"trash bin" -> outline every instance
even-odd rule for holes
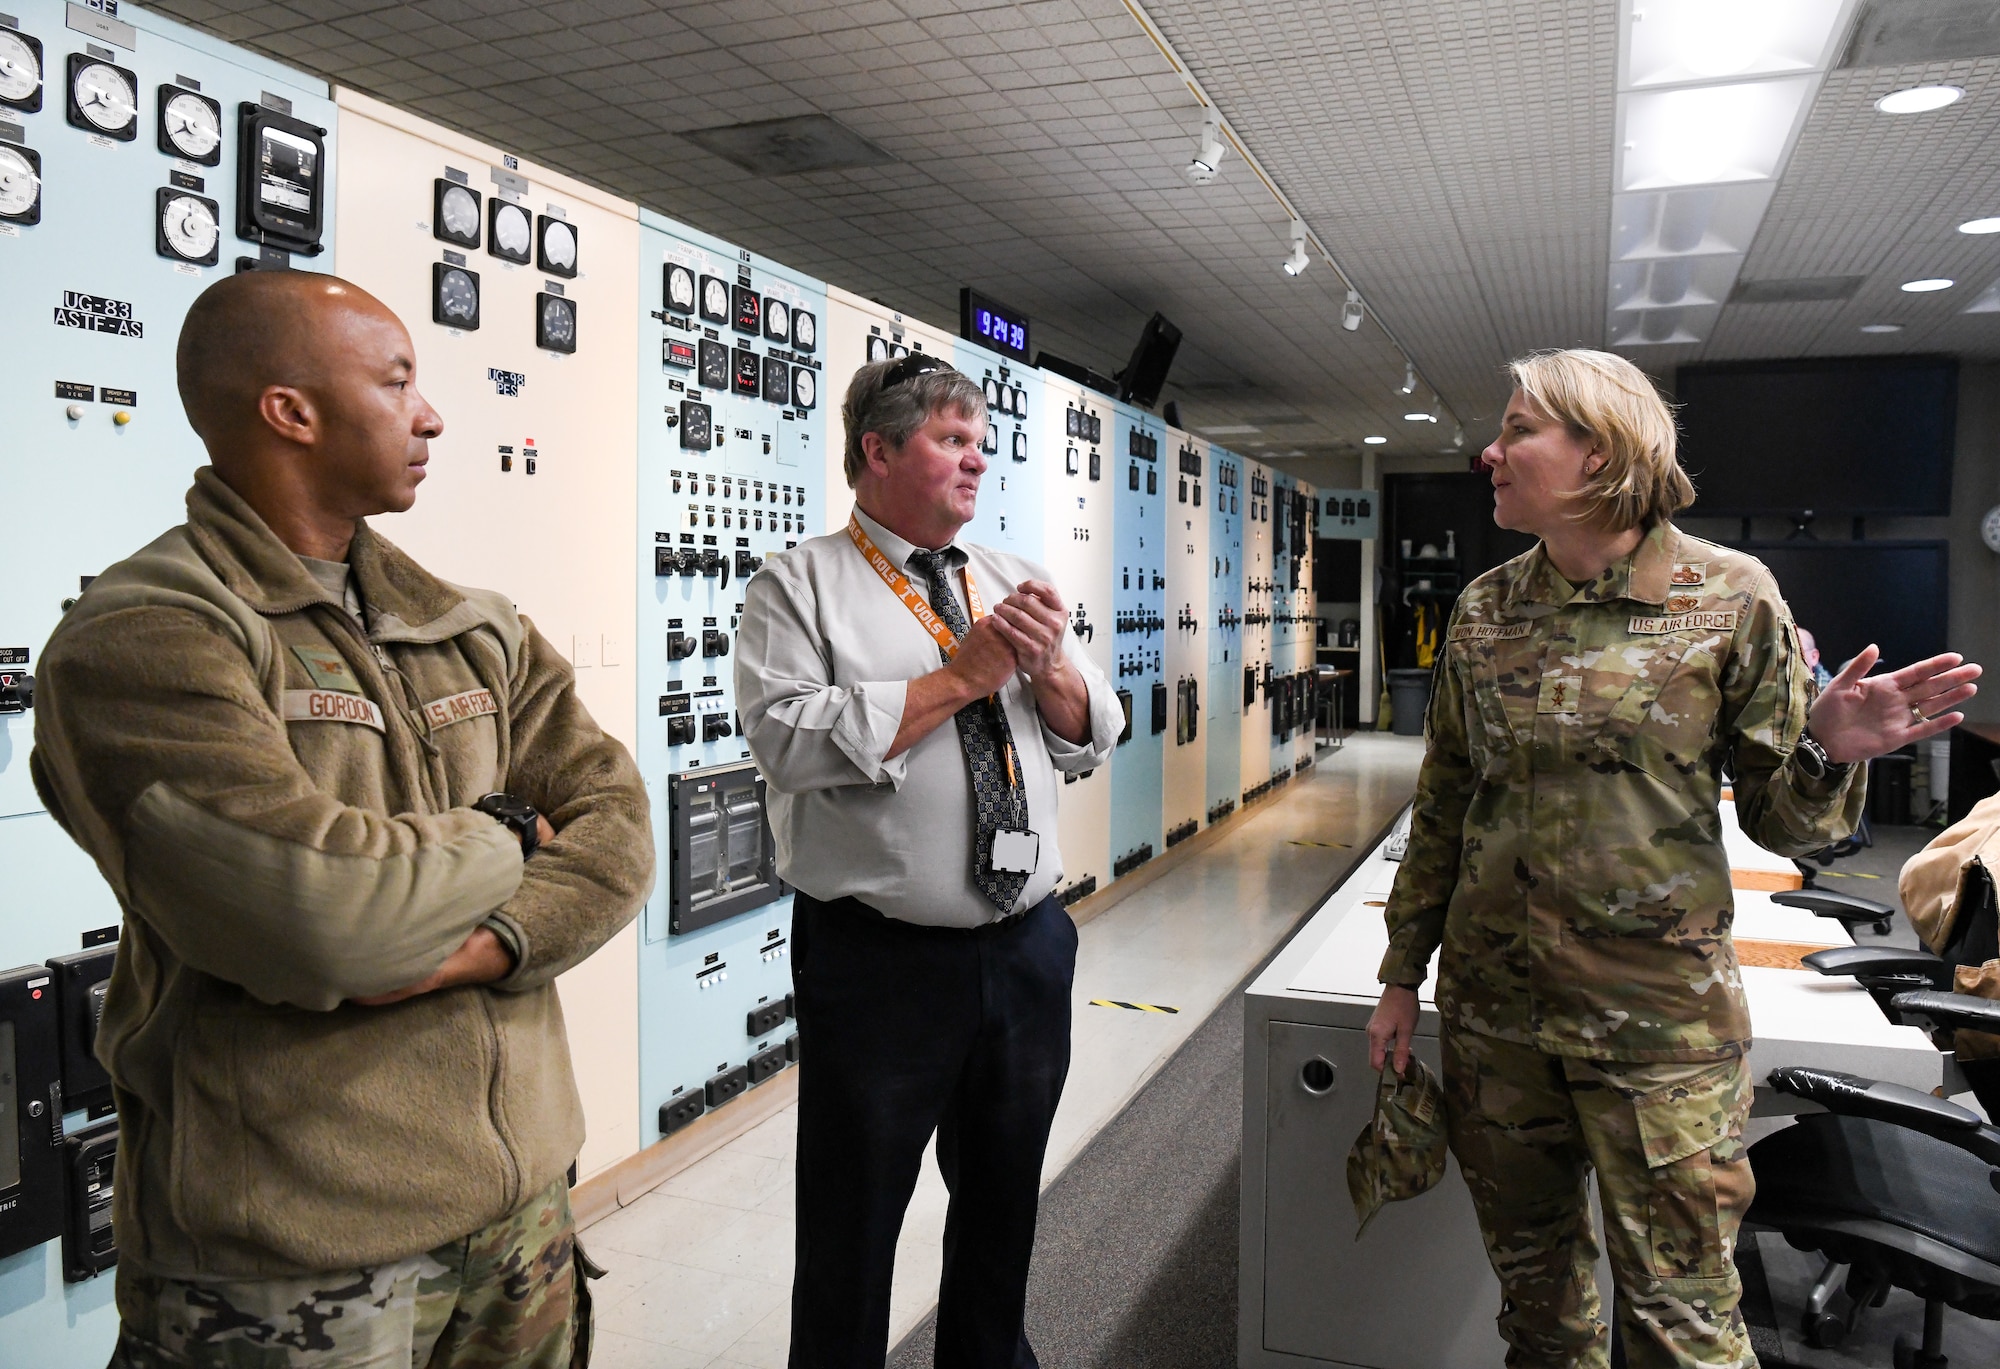
[[[1403,668],[1386,671],[1391,698],[1392,730],[1395,735],[1408,736],[1422,735],[1432,687],[1432,672],[1428,670]]]

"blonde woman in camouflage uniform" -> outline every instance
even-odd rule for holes
[[[1509,1366],[1606,1365],[1608,1342],[1592,1271],[1597,1255],[1584,1178],[1597,1171],[1629,1365],[1753,1365],[1732,1250],[1754,1187],[1740,1135],[1754,1088],[1743,1059],[1752,1033],[1731,938],[1732,894],[1717,805],[1726,768],[1743,830],[1773,852],[1803,855],[1849,833],[1863,809],[1862,761],[1953,726],[1980,670],[1950,654],[1867,679],[1879,653],[1866,649],[1816,698],[1793,624],[1770,573],[1752,557],[1683,534],[1669,521],[1694,495],[1676,460],[1672,415],[1641,371],[1610,353],[1565,350],[1518,360],[1501,436],[1482,454],[1494,484],[1496,524],[1541,538],[1534,549],[1474,581],[1458,600],[1438,665],[1410,843],[1386,911],[1391,944],[1378,976],[1386,986],[1369,1028],[1375,1061],[1405,1066],[1431,955],[1443,946],[1437,994],[1451,1147],[1466,1178],[1504,1299],[1499,1318]]]

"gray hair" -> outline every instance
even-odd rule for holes
[[[841,411],[845,429],[844,473],[851,488],[867,465],[861,439],[865,433],[876,433],[892,447],[901,447],[935,414],[948,411],[963,417],[986,416],[985,395],[977,383],[949,366],[914,377],[885,391],[882,387],[883,376],[906,357],[868,363],[856,371],[846,391]]]

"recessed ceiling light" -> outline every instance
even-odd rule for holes
[[[1953,279],[1943,278],[1925,278],[1904,282],[1900,287],[1903,292],[1922,293],[1939,291],[1950,288],[1954,283]]]
[[[1902,114],[1926,112],[1946,107],[1961,98],[1964,92],[1960,87],[1946,85],[1927,85],[1907,88],[1887,94],[1876,101],[1875,106],[1879,111],[1890,114]]]
[[[1405,421],[1416,422],[1425,422],[1434,421],[1429,413],[1425,412],[1413,412],[1402,415]]]
[[[2000,217],[1985,217],[1965,221],[1958,226],[1958,232],[1979,235],[2000,232]]]
[[[1368,445],[1382,445],[1387,443],[1388,437],[1377,435],[1371,435],[1364,438],[1364,442]]]
[[[1887,323],[1871,323],[1860,327],[1861,332],[1871,334],[1894,334],[1903,330],[1903,325]]]

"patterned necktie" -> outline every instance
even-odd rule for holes
[[[1026,796],[1018,765],[1010,782],[1006,758],[1013,746],[1010,725],[996,698],[977,700],[958,711],[954,718],[968,768],[975,806],[974,882],[1003,915],[1010,913],[1029,877],[1026,873],[995,872],[991,867],[991,849],[995,832],[1003,828],[1025,830],[1027,826]],[[908,561],[928,583],[928,596],[932,607],[960,640],[971,630],[965,613],[951,590],[945,553],[918,549]]]

